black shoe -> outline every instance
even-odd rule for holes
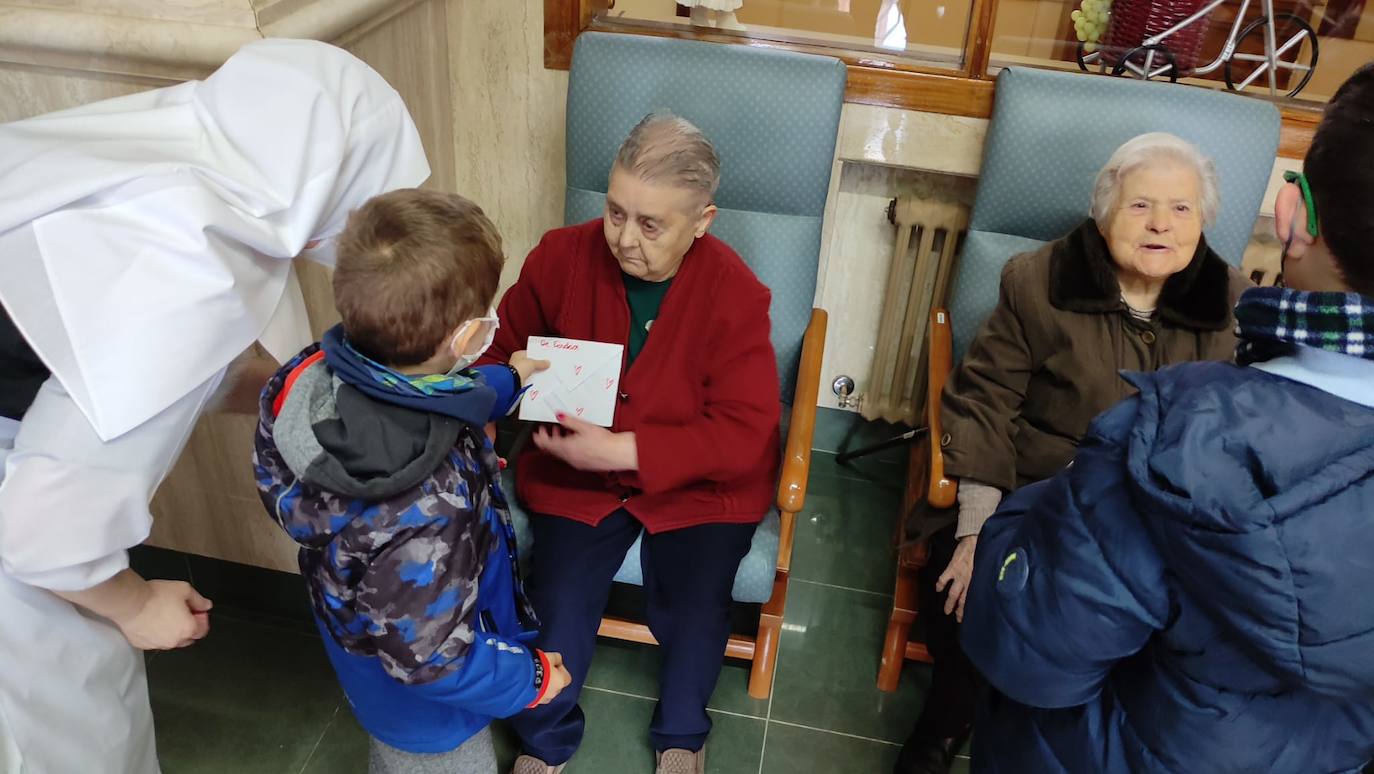
[[[967,732],[957,737],[941,738],[914,731],[903,746],[892,774],[949,774],[954,758],[970,736]]]

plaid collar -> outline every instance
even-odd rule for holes
[[[1276,287],[1250,288],[1242,294],[1235,311],[1239,341],[1236,355],[1237,363],[1244,365],[1292,353],[1296,346],[1304,346],[1374,360],[1374,300],[1355,293],[1323,292],[1308,292]]]
[[[407,375],[381,364],[364,355],[351,345],[345,337],[344,344],[345,349],[362,364],[367,372],[376,382],[393,391],[403,394],[431,397],[437,395],[461,393],[472,389],[478,384],[471,371],[462,371],[452,374]]]

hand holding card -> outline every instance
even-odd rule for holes
[[[603,427],[612,427],[619,388],[620,374],[624,351],[624,345],[549,337],[531,337],[528,342],[528,357],[550,361],[549,369],[532,375],[521,405],[520,420],[556,423],[560,413]]]

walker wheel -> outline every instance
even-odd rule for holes
[[[1317,36],[1308,22],[1299,16],[1288,13],[1280,13],[1275,16],[1276,39],[1281,32],[1287,36],[1276,40],[1276,47],[1282,48],[1291,41],[1305,35],[1307,40],[1307,46],[1300,42],[1279,56],[1279,68],[1289,70],[1295,74],[1301,73],[1301,77],[1285,96],[1293,98],[1309,83],[1318,61],[1319,45]],[[1258,63],[1235,59],[1235,53],[1240,53],[1243,48],[1263,54],[1266,17],[1260,17],[1249,23],[1237,36],[1235,51],[1224,63],[1224,78],[1228,89],[1236,91],[1239,84],[1252,77],[1257,70],[1267,67],[1267,63]],[[1261,73],[1259,77],[1251,83],[1268,85],[1268,78]],[[1304,58],[1308,59],[1305,71],[1296,69]],[[1248,37],[1250,46],[1245,46]],[[1308,53],[1307,57],[1303,56],[1304,50]]]
[[[1096,50],[1091,53],[1085,53],[1085,42],[1079,41],[1076,48],[1076,63],[1080,70],[1084,72],[1092,72],[1094,66],[1101,62],[1103,55],[1103,44],[1099,43]]]
[[[1123,55],[1112,70],[1112,74],[1116,76],[1123,75],[1129,69],[1133,76],[1145,80],[1150,80],[1167,74],[1170,82],[1177,82],[1179,73],[1173,52],[1166,46],[1159,43],[1130,49]],[[1146,72],[1147,62],[1151,68]]]

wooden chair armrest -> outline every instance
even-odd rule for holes
[[[949,312],[945,309],[937,308],[931,311],[929,330],[928,394],[927,399],[927,425],[929,429],[929,470],[927,500],[933,508],[949,508],[954,506],[957,500],[957,481],[945,476],[943,451],[944,435],[940,419],[941,396],[952,367],[952,335]]]
[[[911,443],[906,483],[901,510],[894,528],[893,543],[898,552],[899,565],[911,568],[925,566],[928,551],[926,541],[909,542],[907,538],[910,519],[928,495],[928,486],[930,467],[930,438],[928,434]]]
[[[784,514],[796,514],[804,505],[810,466],[820,381],[820,376],[828,319],[827,311],[818,308],[813,310],[810,322],[805,332],[786,445],[777,500],[779,510]]]

